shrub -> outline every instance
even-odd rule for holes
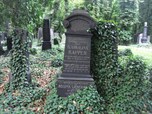
[[[132,38],[131,34],[132,34],[130,31],[122,30],[120,31],[119,32],[119,44],[123,45],[127,45],[131,42]]]
[[[113,97],[113,101],[109,106],[110,109],[108,110],[113,110],[114,113],[119,112],[120,114],[123,113],[129,113],[127,114],[136,113],[151,113],[148,111],[152,111],[151,103],[149,94],[150,94],[151,89],[151,84],[148,79],[147,81],[146,74],[146,65],[142,60],[141,58],[132,56],[130,57],[126,57],[126,59],[123,58],[123,61],[120,61],[121,71],[124,71],[120,74],[118,75],[117,80],[117,88],[116,86],[115,96]]]
[[[57,95],[57,91],[55,85],[56,82],[54,80],[51,85],[51,92],[48,96],[46,100],[46,103],[44,108],[44,112],[47,114],[49,113],[50,114],[104,114],[104,108],[105,108],[104,104],[104,100],[100,97],[98,93],[94,87],[88,87],[80,91],[80,90],[76,93],[67,97],[68,98],[62,98]]]
[[[106,103],[110,102],[110,99],[111,101],[114,94],[115,77],[117,73],[117,60],[118,56],[117,45],[117,36],[118,36],[116,27],[113,23],[105,22],[99,22],[96,28],[92,30],[91,30],[94,35],[94,36],[92,39],[91,62],[91,71],[95,81],[99,94],[105,99]]]
[[[36,48],[32,48],[28,51],[30,51],[30,54],[35,55],[37,54],[37,52]]]
[[[132,49],[123,49],[125,50],[120,50],[118,54],[120,56],[132,56],[133,54],[131,50]]]
[[[63,65],[63,59],[61,58],[56,58],[52,61],[51,66],[55,67],[59,67]]]
[[[149,80],[146,78],[150,76],[148,76],[146,64],[142,61],[142,59],[138,57],[134,57],[132,53],[129,49],[123,51],[119,53],[120,56],[118,61],[117,44],[117,39],[118,35],[116,31],[117,30],[115,25],[111,23],[103,22],[99,22],[97,26],[94,30],[91,30],[94,35],[92,42],[91,65],[91,69],[99,94],[103,97],[105,101],[106,109],[107,113],[121,114],[123,113],[127,114],[138,113],[151,113],[152,107],[151,108],[152,104],[150,97],[151,88],[151,84]]]
[[[63,55],[63,50],[61,48],[57,48],[55,47],[49,50],[43,51],[39,54],[40,59],[45,60],[49,60],[60,54]]]

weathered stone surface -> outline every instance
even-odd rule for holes
[[[62,97],[66,97],[71,94],[77,91],[77,90],[85,88],[87,86],[92,85],[94,84],[92,76],[90,74],[91,47],[91,40],[92,34],[88,32],[88,29],[95,27],[96,24],[93,19],[89,16],[87,12],[83,10],[74,10],[73,13],[64,20],[64,25],[67,30],[66,35],[66,42],[65,47],[64,60],[63,71],[61,75],[58,79],[57,84],[57,89],[58,95]]]
[[[66,97],[76,92],[80,89],[82,89],[90,85],[93,85],[93,79],[89,78],[60,78],[60,80],[58,80],[57,89],[58,87],[58,94],[63,97]]]

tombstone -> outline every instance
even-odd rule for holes
[[[12,48],[12,37],[7,35],[7,49],[9,52]]]
[[[57,92],[60,97],[66,97],[70,95],[80,89],[82,89],[90,85],[94,85],[94,82],[92,77],[90,74],[90,69],[91,49],[91,42],[92,34],[86,31],[90,28],[94,28],[96,25],[95,21],[93,20],[85,10],[74,10],[71,14],[71,15],[67,17],[64,21],[64,26],[67,30],[66,35],[66,42],[65,46],[64,59],[63,70],[61,76],[58,78],[57,83]]]
[[[5,33],[3,32],[1,32],[0,37],[1,41],[4,40],[5,40]]]
[[[54,29],[52,28],[50,28],[50,32],[51,40],[52,45],[54,45]]]
[[[54,45],[58,45],[59,43],[59,33],[55,32],[54,35],[54,40],[53,38],[54,42]]]
[[[41,26],[39,29],[38,27],[38,32],[37,37],[38,39],[42,39],[43,35],[43,30]]]
[[[147,36],[147,31],[148,25],[147,27],[147,22],[145,22],[144,25],[144,29],[143,33],[139,34],[138,39],[138,43],[141,47],[143,45],[144,46],[145,45],[146,46],[150,44],[150,36]]]
[[[12,48],[12,38],[9,34],[11,29],[11,24],[9,20],[7,20],[6,23],[6,32],[5,36],[7,41],[7,51],[10,51]]]
[[[143,34],[141,32],[138,37],[138,44],[141,45],[143,43],[141,41],[143,37]]]
[[[147,27],[147,22],[145,22],[144,25],[143,38],[141,40],[142,43],[147,43],[147,29],[148,25]]]
[[[26,76],[27,82],[24,83],[31,83],[32,82],[31,79],[30,64],[29,61],[29,51],[27,50],[25,50],[24,54],[26,57]],[[14,30],[15,36],[20,35],[20,37],[22,40],[22,42],[28,42],[27,38],[28,34],[29,33],[25,30],[21,29],[16,29]],[[11,82],[12,76],[12,74],[10,74],[9,77],[9,82]],[[26,43],[27,45],[28,47],[28,43]]]
[[[150,44],[151,44],[150,41],[150,36],[151,35],[147,36],[147,43]]]
[[[51,47],[50,36],[50,30],[49,19],[44,19],[43,24],[43,37],[42,50],[46,50],[51,49],[52,45]]]

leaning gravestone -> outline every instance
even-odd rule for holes
[[[87,32],[89,28],[94,28],[96,25],[95,21],[91,18],[87,12],[83,10],[74,10],[73,13],[64,20],[64,25],[67,30],[66,35],[66,40],[64,56],[64,60],[63,71],[60,77],[58,78],[57,83],[57,91],[58,95],[62,97],[66,97],[71,94],[75,92],[80,89],[82,89],[87,86],[92,85],[93,85],[93,81],[94,83],[92,76],[91,77],[90,72],[91,44],[91,40],[92,34],[88,32]]]
[[[49,19],[44,19],[43,24],[43,37],[42,50],[46,50],[51,49],[52,45],[51,47],[50,36],[50,30]]]

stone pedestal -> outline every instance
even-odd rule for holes
[[[62,97],[66,97],[70,95],[80,89],[82,89],[90,85],[94,85],[94,82],[92,77],[90,74],[90,70],[91,50],[91,42],[92,34],[91,34],[86,31],[90,28],[95,27],[96,24],[95,24],[94,20],[90,17],[86,11],[82,10],[74,10],[72,14],[64,20],[64,25],[67,30],[66,34],[65,32],[66,38],[66,42],[65,46],[64,59],[63,71],[61,75],[58,79],[57,84],[57,91],[58,95]]]

